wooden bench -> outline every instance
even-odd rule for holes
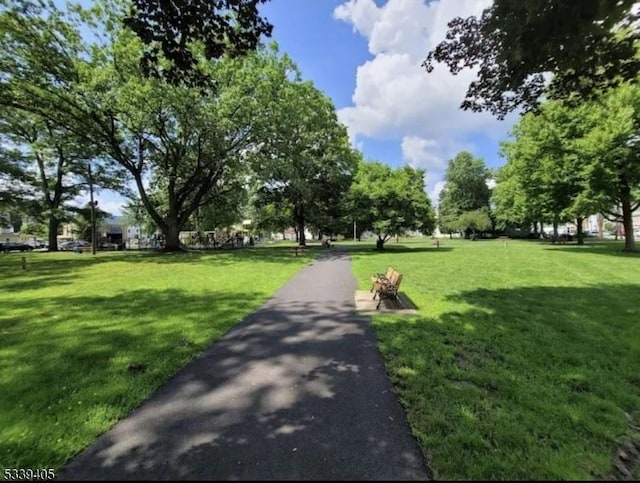
[[[374,301],[378,296],[378,303],[375,310],[378,310],[380,306],[383,299],[391,299],[395,300],[401,304],[398,293],[399,287],[403,277],[403,275],[398,272],[394,270],[394,271],[391,277],[388,281],[384,281],[376,284],[376,290],[373,297]]]
[[[389,281],[395,271],[394,267],[389,266],[386,273],[376,273],[371,276],[372,288],[371,286],[370,292],[373,292],[375,287],[377,283],[381,283],[385,281]]]
[[[304,252],[303,253],[309,248],[306,246],[296,246],[290,248],[291,253],[295,254],[296,258],[298,256],[300,252]]]

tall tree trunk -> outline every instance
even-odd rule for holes
[[[299,246],[306,246],[306,240],[305,231],[304,218],[305,217],[301,216],[298,220],[298,242]]]
[[[96,219],[95,206],[94,199],[93,180],[91,166],[90,162],[88,165],[88,172],[90,192],[90,202],[91,224],[91,235],[92,251],[92,255],[96,255],[97,247]]]
[[[180,228],[176,220],[167,219],[167,226],[165,231],[164,229],[165,243],[164,251],[169,252],[173,252],[181,250],[179,238]]]
[[[58,251],[57,237],[59,225],[60,223],[58,219],[50,215],[48,226],[48,233],[49,251]]]
[[[306,246],[305,225],[304,208],[302,204],[297,204],[294,208],[294,214],[296,223],[296,227],[295,227],[297,234],[296,240],[299,246]]]
[[[555,220],[553,222],[553,233],[554,239],[557,239],[558,237],[558,222],[559,221]]]
[[[631,194],[627,184],[627,191],[623,192],[622,207],[622,212],[625,240],[624,252],[634,252],[636,251],[634,235],[633,218],[633,213],[631,207]]]
[[[577,217],[576,222],[576,226],[577,230],[576,234],[577,238],[577,244],[579,245],[583,245],[584,243],[583,228],[583,222],[584,218],[580,217]]]
[[[384,248],[384,239],[379,235],[378,234],[378,238],[376,241],[376,249],[379,250],[383,250]]]

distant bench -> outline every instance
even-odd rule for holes
[[[299,254],[300,253],[304,253],[309,248],[305,245],[303,246],[297,246],[289,248],[289,251],[297,257]]]

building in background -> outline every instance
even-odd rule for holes
[[[0,212],[0,234],[6,235],[7,234],[13,234],[14,232],[13,227],[10,220],[10,214],[7,212]]]

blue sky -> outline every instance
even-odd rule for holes
[[[464,148],[485,160],[488,167],[496,167],[504,163],[498,154],[499,142],[505,139],[516,118],[512,115],[504,121],[498,121],[489,115],[461,111],[458,107],[474,74],[468,71],[456,76],[450,75],[444,66],[438,66],[429,76],[420,65],[429,50],[444,38],[447,21],[456,16],[478,15],[492,0],[272,0],[260,9],[274,27],[272,39],[298,64],[304,78],[310,80],[333,100],[340,119],[348,128],[353,144],[362,151],[367,159],[375,159],[396,167],[406,164],[426,169],[427,190],[434,201],[442,187],[447,161]],[[107,191],[100,195],[103,208],[117,214],[122,200]]]

